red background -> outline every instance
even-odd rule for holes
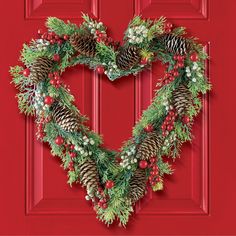
[[[20,235],[155,235],[222,235],[231,234],[236,235],[235,216],[236,209],[235,172],[236,161],[233,149],[235,128],[234,124],[235,106],[234,92],[236,83],[234,78],[235,48],[235,1],[231,0],[220,1],[208,0],[54,0],[28,0],[8,1],[1,1],[0,16],[1,31],[0,44],[0,76],[1,80],[0,93],[1,114],[0,118],[1,132],[0,140],[1,152],[0,177],[0,234],[5,235],[15,234]],[[211,58],[207,66],[207,73],[214,87],[211,95],[205,97],[203,111],[197,119],[193,129],[195,138],[192,144],[185,144],[180,159],[174,162],[175,174],[165,180],[165,190],[160,193],[150,194],[136,207],[136,211],[126,229],[113,225],[109,229],[96,219],[89,203],[84,200],[84,192],[79,185],[71,188],[66,184],[67,177],[58,160],[50,155],[50,150],[35,139],[33,121],[19,114],[15,97],[16,90],[10,83],[9,66],[17,64],[22,43],[36,36],[37,29],[42,27],[47,16],[56,16],[77,23],[81,22],[80,11],[91,14],[102,20],[110,28],[110,35],[120,41],[130,19],[136,14],[141,14],[145,17],[155,18],[164,15],[174,24],[186,26],[190,34],[199,37],[209,53]],[[143,72],[136,78],[131,76],[111,82],[105,77],[99,78],[90,70],[82,66],[68,69],[64,76],[64,80],[71,85],[71,89],[76,98],[79,109],[89,117],[91,128],[104,135],[105,145],[118,150],[124,140],[131,136],[132,127],[142,112],[150,103],[157,80],[163,74],[163,69],[159,63],[154,64],[151,72]]]

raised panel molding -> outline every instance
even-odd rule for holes
[[[54,16],[62,18],[73,19],[80,19],[81,17],[81,12],[89,13],[90,14],[96,17],[98,16],[98,0],[25,0],[25,18],[28,19],[43,19],[49,16]]]
[[[142,16],[147,17],[156,18],[157,15],[162,16],[162,15],[170,19],[207,19],[208,15],[207,13],[208,0],[135,0],[135,14],[137,15],[141,14]]]

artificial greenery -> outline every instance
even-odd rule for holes
[[[83,15],[84,20],[80,26],[50,16],[46,23],[49,34],[54,33],[61,43],[47,43],[48,39],[34,39],[28,44],[24,44],[21,53],[21,60],[26,67],[16,66],[11,68],[10,72],[13,78],[13,82],[19,91],[17,95],[20,112],[29,115],[35,115],[37,125],[43,122],[43,137],[39,138],[50,145],[52,155],[59,157],[62,161],[64,169],[68,171],[68,181],[70,185],[79,181],[80,171],[79,165],[90,159],[95,160],[100,178],[101,185],[103,188],[108,180],[112,180],[115,184],[113,188],[109,189],[104,188],[104,194],[108,197],[107,208],[99,207],[98,203],[93,201],[99,219],[108,225],[117,219],[124,227],[133,211],[133,206],[129,197],[130,181],[139,164],[135,162],[125,167],[117,161],[118,157],[128,156],[135,159],[135,153],[138,147],[148,134],[146,127],[150,124],[163,140],[163,147],[156,152],[159,175],[159,181],[152,187],[153,191],[163,190],[164,175],[173,173],[170,163],[164,161],[163,157],[167,156],[174,159],[180,155],[180,148],[183,143],[192,139],[191,128],[194,118],[201,110],[201,99],[198,94],[204,94],[211,88],[205,76],[205,61],[207,57],[202,45],[197,42],[195,38],[187,38],[191,48],[184,60],[184,67],[177,69],[180,75],[168,84],[158,84],[159,87],[150,105],[143,113],[140,119],[134,127],[132,136],[121,148],[120,152],[109,150],[102,146],[102,137],[89,129],[84,122],[87,118],[81,115],[78,109],[74,104],[74,98],[64,83],[57,87],[50,83],[49,77],[36,84],[32,83],[29,76],[22,73],[26,68],[30,68],[35,60],[41,56],[51,58],[56,54],[60,56],[60,62],[55,62],[51,72],[57,72],[60,76],[66,68],[80,64],[84,64],[95,70],[99,65],[103,67],[107,76],[112,80],[131,74],[135,75],[141,71],[148,68],[152,62],[159,60],[164,64],[168,64],[166,73],[171,72],[175,66],[174,53],[167,51],[162,43],[156,39],[165,33],[165,25],[166,19],[162,17],[155,20],[145,20],[137,16],[130,22],[124,36],[124,47],[135,45],[140,48],[141,57],[147,59],[146,65],[140,63],[127,70],[120,70],[116,65],[116,56],[119,50],[104,41],[96,43],[96,56],[88,57],[76,53],[76,51],[67,39],[74,33],[84,35],[88,34],[96,36],[97,29],[107,37],[106,28],[102,23],[91,18],[87,15]],[[174,124],[174,129],[163,136],[161,127],[168,113],[168,107],[173,98],[173,92],[181,84],[187,85],[192,96],[192,104],[184,114],[178,116]],[[49,96],[63,104],[71,110],[78,113],[80,118],[79,132],[68,132],[62,129],[51,117],[52,109],[45,105],[42,100],[45,96]],[[172,34],[181,36],[186,33],[184,27],[177,27],[172,30]],[[59,135],[66,142],[62,145],[55,144],[55,140]],[[190,60],[190,55],[193,51],[198,54],[198,60],[194,61]],[[69,145],[74,145],[75,158],[71,159]],[[183,116],[190,118],[188,124],[182,121]],[[43,43],[47,44],[38,51],[38,45]],[[146,172],[147,178],[150,172],[147,167]],[[35,98],[38,92],[40,98]],[[74,168],[69,168],[72,162]],[[136,41],[132,38],[135,33]],[[142,33],[146,37],[140,37]]]

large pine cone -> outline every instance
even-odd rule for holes
[[[38,83],[40,81],[44,80],[49,77],[48,76],[49,72],[52,70],[53,64],[54,62],[50,59],[46,57],[38,57],[33,63],[30,67],[30,77],[29,75],[30,80],[34,83]]]
[[[122,47],[118,53],[116,59],[116,63],[119,69],[123,70],[127,70],[131,68],[137,64],[139,63],[140,59],[140,49],[135,46],[130,46],[126,47]]]
[[[86,35],[81,35],[77,33],[74,33],[74,34],[70,36],[70,42],[71,44],[74,48],[77,51],[82,55],[89,57],[94,57],[96,53],[96,41],[92,36]]]
[[[64,130],[70,132],[75,132],[78,130],[79,126],[79,116],[77,112],[72,111],[58,102],[54,102],[54,103],[52,106],[52,117],[55,122]]]
[[[87,190],[97,191],[100,184],[99,180],[99,176],[96,165],[95,161],[91,160],[86,160],[85,162],[79,165],[79,169],[80,171],[79,175],[80,177],[80,181],[84,187],[86,187]]]
[[[147,180],[145,170],[141,169],[137,169],[134,174],[130,181],[130,186],[129,193],[128,195],[131,200],[132,204],[133,204],[144,196],[146,192],[146,186]]]
[[[162,140],[159,135],[155,132],[150,132],[152,133],[148,133],[146,137],[140,145],[137,152],[136,157],[141,160],[148,160],[152,157],[156,156],[158,150],[161,146],[162,144]]]
[[[192,97],[191,93],[186,86],[182,85],[181,85],[176,89],[174,90],[173,95],[173,104],[175,108],[179,115],[180,115],[186,111],[188,109],[192,102]]]
[[[173,34],[164,34],[164,35],[160,37],[160,39],[164,45],[166,50],[169,52],[176,54],[182,55],[186,54],[189,48],[189,44],[186,40],[186,39],[180,36],[177,36]]]

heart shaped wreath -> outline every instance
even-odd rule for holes
[[[197,43],[196,39],[184,37],[185,30],[182,26],[174,28],[162,17],[155,20],[143,19],[139,16],[134,17],[125,33],[123,46],[106,35],[106,28],[103,23],[91,18],[87,15],[83,15],[84,20],[80,26],[52,17],[48,18],[46,24],[48,31],[38,30],[39,38],[31,40],[29,44],[24,44],[20,59],[24,63],[24,67],[20,66],[11,67],[10,71],[15,85],[19,91],[17,95],[20,112],[34,116],[37,128],[37,139],[49,143],[52,155],[60,157],[63,164],[64,169],[68,171],[68,184],[80,181],[87,191],[86,200],[91,200],[99,219],[109,225],[117,218],[121,225],[126,225],[135,203],[145,195],[147,186],[149,183],[153,191],[163,190],[163,175],[173,173],[170,164],[163,159],[164,155],[174,159],[179,156],[181,144],[191,140],[191,130],[193,119],[199,112],[201,108],[201,99],[199,94],[205,93],[211,88],[204,74],[206,55],[201,44]],[[150,67],[151,63],[159,59],[166,67],[165,75],[158,84],[159,88],[151,104],[133,128],[133,135],[122,147],[120,152],[112,151],[102,147],[102,138],[84,124],[85,118],[73,103],[74,99],[69,90],[62,80],[62,73],[66,68],[79,64],[84,64],[95,70],[99,74],[105,74],[111,80],[131,74],[135,75],[139,72]]]

